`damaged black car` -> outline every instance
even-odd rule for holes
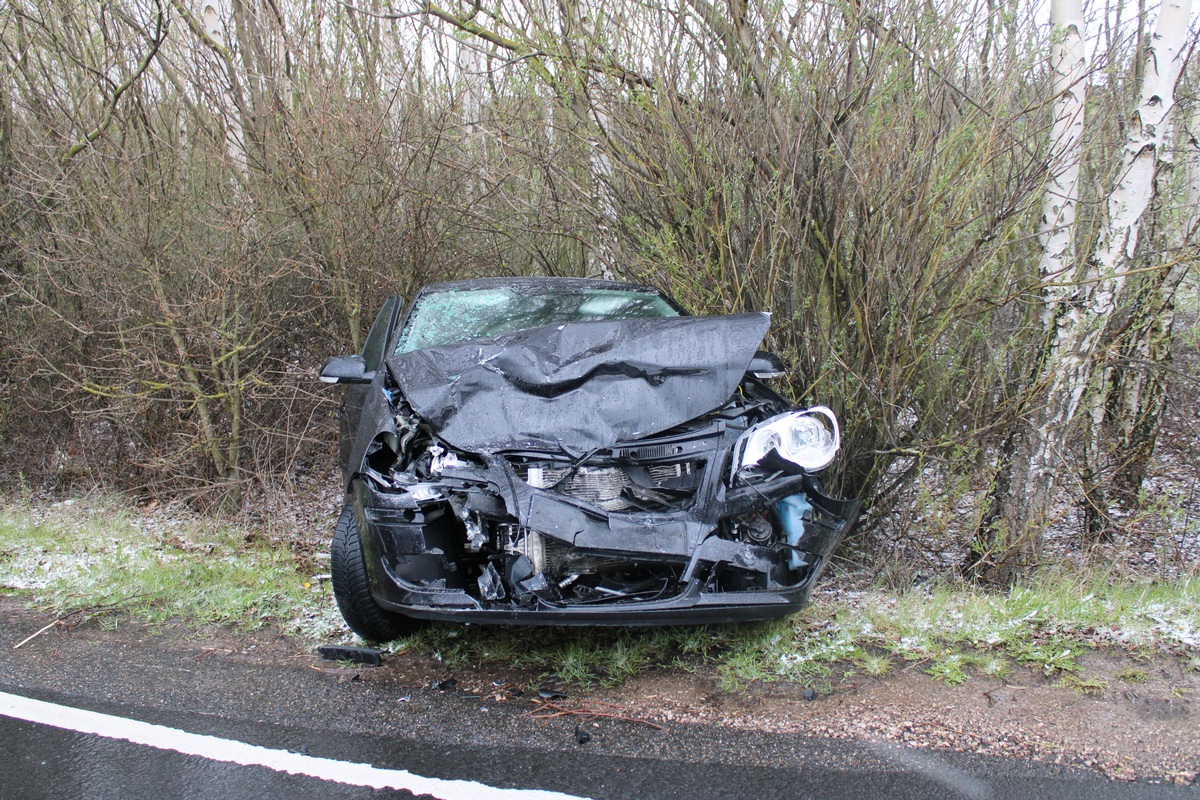
[[[826,407],[797,409],[769,385],[783,371],[779,359],[759,349],[769,327],[767,313],[693,317],[655,288],[596,280],[509,277],[426,286],[405,309],[400,297],[388,298],[365,340],[361,355],[332,358],[321,371],[322,381],[347,385],[342,407],[340,460],[347,499],[332,540],[332,580],[337,603],[349,627],[368,640],[387,641],[409,632],[422,620],[550,625],[664,625],[714,623],[771,618],[797,610],[807,602],[812,586],[857,514],[858,503],[826,496],[816,476],[834,460],[841,440],[836,416]]]

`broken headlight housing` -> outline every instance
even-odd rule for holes
[[[747,429],[736,442],[733,455],[733,471],[735,475],[745,469],[761,466],[791,471],[802,470],[809,473],[815,473],[827,467],[833,460],[840,447],[840,431],[836,417],[830,409],[824,406],[815,406],[805,410],[785,413],[763,421]],[[820,418],[828,419],[829,426]]]

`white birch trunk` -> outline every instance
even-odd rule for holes
[[[473,146],[480,133],[484,94],[484,84],[487,66],[486,57],[477,47],[456,39],[455,63],[460,91],[461,116],[465,137]]]
[[[589,137],[589,165],[590,179],[597,216],[596,234],[588,251],[588,275],[613,280],[616,276],[613,266],[615,261],[613,241],[617,211],[612,189],[612,164],[606,152],[602,134],[610,120],[598,102],[592,109],[597,130]]]
[[[1181,248],[1192,242],[1195,230],[1200,223],[1200,105],[1193,110],[1191,122],[1186,133],[1187,148],[1185,198],[1186,212],[1182,217],[1181,225],[1178,231],[1177,245]]]
[[[226,147],[232,162],[235,166],[243,188],[248,187],[249,171],[244,131],[240,117],[240,112],[227,89],[220,85],[217,89],[220,106],[219,111],[225,122]],[[223,50],[227,47],[225,32],[225,22],[229,17],[229,10],[225,6],[224,0],[210,0],[204,5],[201,19],[205,34]]]
[[[1074,226],[1078,205],[1088,64],[1083,39],[1084,26],[1082,0],[1052,0],[1051,91],[1054,98],[1054,119],[1051,131],[1051,147],[1042,216],[1037,234],[1042,248],[1039,268],[1043,289],[1043,326],[1048,335],[1051,331],[1055,307],[1068,290],[1069,273],[1075,268]]]
[[[616,261],[614,243],[617,214],[616,203],[612,188],[613,168],[607,149],[605,133],[612,122],[604,106],[610,95],[605,77],[598,76],[591,101],[587,103],[581,95],[576,101],[579,105],[575,114],[586,121],[587,134],[589,181],[595,215],[595,233],[589,240],[586,252],[588,277],[596,276],[609,280],[615,279],[614,265]],[[579,31],[581,41],[588,57],[594,56],[593,47],[597,38],[589,20],[583,16],[579,2],[571,2],[565,6],[569,19],[564,20],[570,29]],[[588,74],[584,71],[580,76],[580,81],[588,81]]]
[[[1200,111],[1198,107],[1182,139],[1184,178],[1182,205],[1174,214],[1167,213],[1166,244],[1156,271],[1143,276],[1130,327],[1136,338],[1121,350],[1124,362],[1120,367],[1119,380],[1112,382],[1115,394],[1108,403],[1106,410],[1116,435],[1120,469],[1117,479],[1124,498],[1137,498],[1148,461],[1153,452],[1159,429],[1169,375],[1165,367],[1171,360],[1171,340],[1176,308],[1175,293],[1192,263],[1186,251],[1200,217],[1200,159]],[[1159,191],[1164,193],[1170,165],[1169,154],[1164,154]]]
[[[1120,177],[1108,200],[1108,219],[1094,253],[1076,273],[1068,294],[1064,292],[1043,317],[1049,322],[1047,345],[1039,370],[1040,402],[1035,402],[1013,442],[1011,458],[997,482],[995,516],[983,546],[992,550],[983,556],[995,577],[1011,578],[1013,571],[1035,566],[1041,555],[1042,533],[1049,519],[1068,430],[1089,387],[1093,352],[1121,296],[1132,263],[1142,217],[1152,198],[1160,154],[1169,135],[1169,114],[1174,102],[1174,90],[1182,65],[1182,50],[1188,27],[1190,0],[1165,0],[1148,53],[1139,102],[1127,135]],[[1055,1],[1052,12],[1063,8]]]
[[[1125,142],[1121,178],[1108,200],[1108,225],[1103,229],[1086,278],[1100,281],[1089,306],[1092,317],[1110,314],[1126,282],[1127,268],[1132,261],[1141,225],[1141,219],[1152,197],[1160,157],[1170,137],[1170,115],[1175,103],[1174,92],[1183,64],[1183,48],[1188,30],[1191,0],[1166,0],[1162,7],[1156,29],[1148,48],[1140,100]]]
[[[1190,0],[1168,0],[1164,3],[1148,52],[1139,105],[1133,117],[1123,151],[1123,163],[1118,184],[1108,198],[1108,218],[1095,251],[1080,275],[1077,288],[1078,300],[1062,313],[1052,346],[1050,362],[1060,367],[1049,374],[1048,407],[1054,407],[1048,422],[1061,426],[1073,419],[1088,383],[1090,356],[1125,287],[1134,256],[1143,215],[1153,196],[1160,157],[1170,139],[1170,113],[1174,105],[1174,89],[1182,67],[1182,51],[1188,28]]]
[[[485,132],[482,123],[484,104],[484,84],[486,79],[487,56],[479,50],[474,42],[469,43],[453,38],[455,74],[453,88],[460,110],[460,118],[463,134],[462,143],[463,153],[468,165],[464,186],[467,196],[475,198],[485,193],[487,171],[489,163],[486,152]]]

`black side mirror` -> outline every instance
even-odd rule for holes
[[[365,363],[361,357],[357,355],[335,356],[328,360],[322,368],[320,374],[320,380],[325,383],[340,384],[359,384],[370,383],[374,377],[374,372],[367,372]]]

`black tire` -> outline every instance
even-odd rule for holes
[[[377,604],[370,593],[369,582],[363,555],[361,537],[356,514],[352,505],[347,503],[338,519],[331,544],[331,570],[334,595],[343,618],[353,631],[368,641],[387,642],[413,632],[420,626],[417,620],[386,610]]]

